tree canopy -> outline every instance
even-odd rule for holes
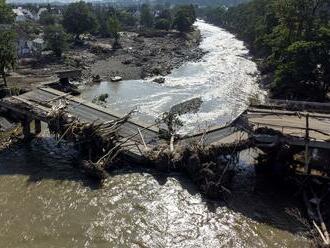
[[[196,21],[196,15],[194,7],[191,5],[181,5],[183,6],[179,6],[175,14],[173,26],[176,28],[181,32],[186,32],[191,30],[192,28],[193,23]]]
[[[0,0],[0,24],[11,24],[14,20],[14,14],[9,6],[7,5],[5,0]]]
[[[145,4],[143,4],[141,8],[141,11],[140,22],[142,26],[149,27],[149,28],[153,26],[154,21],[154,17],[152,13],[149,5]]]
[[[78,2],[77,2],[69,4],[64,13],[63,20],[63,25],[67,32],[71,33],[76,35],[76,38],[78,38],[80,34],[96,31],[98,26],[97,20],[91,9],[89,5],[82,1]]]
[[[49,10],[42,12],[40,16],[40,20],[39,21],[41,25],[46,25],[44,26],[50,25],[54,25],[59,22],[59,18],[55,15],[50,12],[52,11],[47,11]]]
[[[56,24],[54,25],[50,25],[46,27],[44,36],[46,43],[48,49],[52,50],[57,57],[61,57],[63,53],[68,47],[68,42],[67,44],[68,36],[63,29],[62,25]]]
[[[3,79],[4,84],[7,85],[6,76],[6,69],[13,69],[16,63],[16,59],[15,32],[12,31],[12,24],[14,20],[14,16],[12,11],[10,7],[6,3],[4,0],[0,0],[0,25],[2,24],[9,25],[7,28],[0,27],[0,38],[1,36],[0,43],[0,73]]]
[[[273,96],[279,98],[304,100],[325,101],[329,92],[330,82],[330,51],[329,47],[330,41],[330,0],[252,0],[251,2],[232,7],[225,11],[217,9],[205,10],[204,16],[210,21],[222,26],[235,33],[248,44],[251,51],[258,57],[263,58],[264,62],[260,68],[264,71],[273,75],[272,79],[271,90]]]
[[[15,43],[15,33],[12,31],[5,30],[7,31],[0,30],[0,38],[1,36],[0,43],[0,73],[2,76],[5,85],[7,85],[6,76],[6,70],[9,69],[13,69],[16,63],[16,47],[14,41]]]
[[[108,30],[111,35],[114,39],[115,40],[113,46],[115,48],[116,48],[120,47],[119,38],[120,40],[120,35],[119,33],[121,28],[120,25],[119,21],[116,16],[112,16],[114,17],[109,17],[108,22]]]

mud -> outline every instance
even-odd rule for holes
[[[188,34],[182,35],[175,31],[164,32],[154,31],[136,33],[130,32],[122,32],[120,41],[123,48],[119,49],[111,49],[112,39],[107,39],[99,38],[84,42],[82,46],[73,46],[65,53],[61,59],[57,59],[50,55],[44,55],[38,58],[25,58],[20,60],[15,71],[11,73],[8,79],[8,83],[10,87],[18,87],[30,90],[41,83],[56,80],[55,72],[63,70],[69,70],[78,69],[82,70],[82,77],[81,81],[88,82],[93,82],[93,78],[98,77],[102,80],[110,80],[111,77],[120,76],[123,80],[134,79],[140,79],[159,75],[164,76],[170,73],[171,70],[178,67],[187,61],[200,60],[205,53],[198,47],[201,39],[200,33],[197,29]]]

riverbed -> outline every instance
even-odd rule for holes
[[[219,201],[209,201],[200,194],[189,178],[175,173],[160,173],[150,169],[133,165],[113,171],[101,189],[76,168],[74,164],[79,154],[68,144],[62,143],[58,145],[52,138],[38,138],[27,144],[0,153],[0,247],[167,247],[309,247],[310,243],[304,234],[306,230],[303,225],[290,214],[297,205],[297,201],[290,192],[256,176],[253,167],[255,154],[251,151],[242,153],[232,187],[232,194]],[[208,52],[201,62],[189,62],[168,76],[164,85],[152,83],[152,79],[144,81],[126,81],[116,84],[105,82],[85,90],[84,97],[89,100],[98,94],[108,92],[110,96],[107,105],[122,114],[136,106],[140,112],[134,117],[150,123],[160,114],[175,104],[196,97],[202,97],[203,103],[198,114],[188,114],[182,117],[185,124],[185,133],[200,127],[223,124],[229,121],[244,109],[250,97],[260,93],[256,81],[258,73],[256,66],[248,56],[248,52],[243,43],[224,30],[202,22],[197,22],[204,39],[200,46]]]

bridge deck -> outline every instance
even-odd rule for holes
[[[308,114],[309,132],[310,146],[330,149],[330,115],[322,111],[322,113],[305,112],[301,113],[283,109],[273,109],[269,106],[264,107],[251,107],[241,115],[247,117],[248,122],[253,125],[255,129],[262,127],[272,128],[281,132],[289,138],[288,143],[300,146],[306,145],[304,140],[306,133],[306,115]],[[47,87],[40,87],[35,90],[16,97],[6,98],[0,101],[0,106],[10,109],[18,113],[28,115],[30,114],[28,110],[24,112],[24,108],[19,109],[15,109],[8,100],[13,99],[28,105],[38,108],[42,111],[47,113],[50,109],[46,107],[42,103],[52,103],[57,101],[61,97],[66,99],[68,103],[67,112],[85,122],[106,122],[115,120],[123,116],[84,100]],[[187,143],[196,140],[204,139],[204,144],[223,144],[235,142],[248,138],[248,133],[240,130],[235,125],[236,118],[233,122],[223,127],[215,127],[205,132],[182,138],[182,142]],[[158,144],[160,141],[158,136],[159,132],[158,128],[148,126],[145,124],[131,120],[124,124],[119,131],[119,135],[124,138],[136,135],[134,141],[140,144],[140,147],[133,148],[134,153],[139,153],[142,143],[140,135],[137,135],[140,129],[146,144]],[[276,137],[261,137],[260,134],[256,140],[268,142],[276,139]],[[33,119],[37,116],[31,116]]]
[[[40,88],[16,97],[6,98],[0,101],[0,106],[31,117],[32,118],[39,119],[45,121],[44,115],[34,116],[32,112],[23,108],[19,109],[12,105],[10,100],[14,99],[18,102],[22,103],[26,106],[33,106],[34,109],[38,109],[43,113],[49,113],[50,108],[45,107],[43,103],[47,103],[51,104],[58,101],[59,97],[65,97],[68,103],[67,112],[73,116],[78,117],[81,121],[89,123],[95,122],[98,123],[113,121],[121,117],[110,112],[106,109],[85,101],[79,98],[68,95],[62,92],[45,87]],[[140,130],[147,144],[158,143],[158,129],[153,127],[148,127],[143,124],[128,121],[123,125],[119,131],[119,135],[123,138],[134,136],[135,137],[131,140],[137,143],[137,146],[130,147],[127,153],[136,160],[142,155],[140,151],[142,146],[142,141],[140,135],[137,135],[139,130]]]
[[[254,129],[261,128],[270,128],[279,131],[288,138],[286,138],[287,143],[298,146],[305,146],[306,129],[308,129],[308,134],[310,143],[310,147],[330,149],[330,114],[317,113],[313,112],[301,112],[282,110],[275,110],[267,108],[249,108],[247,111],[246,116],[250,124],[253,124]],[[269,137],[258,135],[257,140],[261,142],[267,140],[270,142],[275,140],[274,137]],[[306,124],[306,117],[308,114],[308,128]]]
[[[97,105],[89,102],[77,97],[72,96],[45,86],[21,95],[17,97],[9,97],[0,101],[0,106],[20,114],[28,115],[32,119],[39,119],[43,121],[47,121],[45,115],[33,116],[33,113],[24,107],[32,106],[34,110],[35,108],[46,114],[50,111],[49,105],[48,108],[45,103],[50,104],[54,104],[58,102],[60,98],[65,98],[68,104],[67,107],[67,112],[72,115],[80,119],[81,121],[90,123],[94,122],[99,123],[113,121],[123,116]],[[138,132],[140,130],[146,143],[150,145],[155,145],[160,143],[158,128],[152,127],[134,120],[130,120],[122,126],[118,134],[123,138],[135,136],[132,140],[136,145],[129,148],[127,152],[132,159],[137,160],[141,157],[143,148],[143,143]],[[236,128],[231,126],[222,127],[215,127],[205,132],[182,138],[183,143],[186,144],[195,140],[199,140],[203,137],[205,144],[209,144],[235,142],[238,138],[238,133]],[[23,107],[17,108],[12,102],[13,98],[17,102],[22,103]]]

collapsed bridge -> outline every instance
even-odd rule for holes
[[[289,101],[271,101],[266,104],[260,105],[252,105],[236,119],[224,126],[214,127],[197,134],[181,137],[177,140],[182,144],[188,144],[203,139],[203,145],[232,145],[238,149],[243,150],[249,147],[256,147],[266,150],[270,148],[275,147],[280,143],[284,143],[293,146],[305,149],[306,154],[309,154],[311,149],[316,148],[330,150],[330,104],[297,102]],[[99,124],[119,120],[122,116],[108,109],[103,108],[95,104],[86,101],[82,99],[46,86],[41,86],[34,90],[18,96],[6,97],[0,101],[0,107],[16,117],[22,122],[24,136],[28,137],[31,136],[31,122],[34,122],[34,133],[38,135],[41,131],[41,122],[49,123],[48,115],[54,105],[58,104],[62,99],[66,101],[66,113],[84,123]],[[159,130],[156,126],[152,126],[132,120],[127,120],[118,129],[118,134],[122,140],[129,137],[131,145],[124,149],[125,155],[129,158],[137,162],[142,160],[144,155],[143,151],[146,146],[156,146],[165,142],[159,136]],[[308,171],[308,159],[306,156],[306,171]],[[242,145],[237,148],[237,144]]]

